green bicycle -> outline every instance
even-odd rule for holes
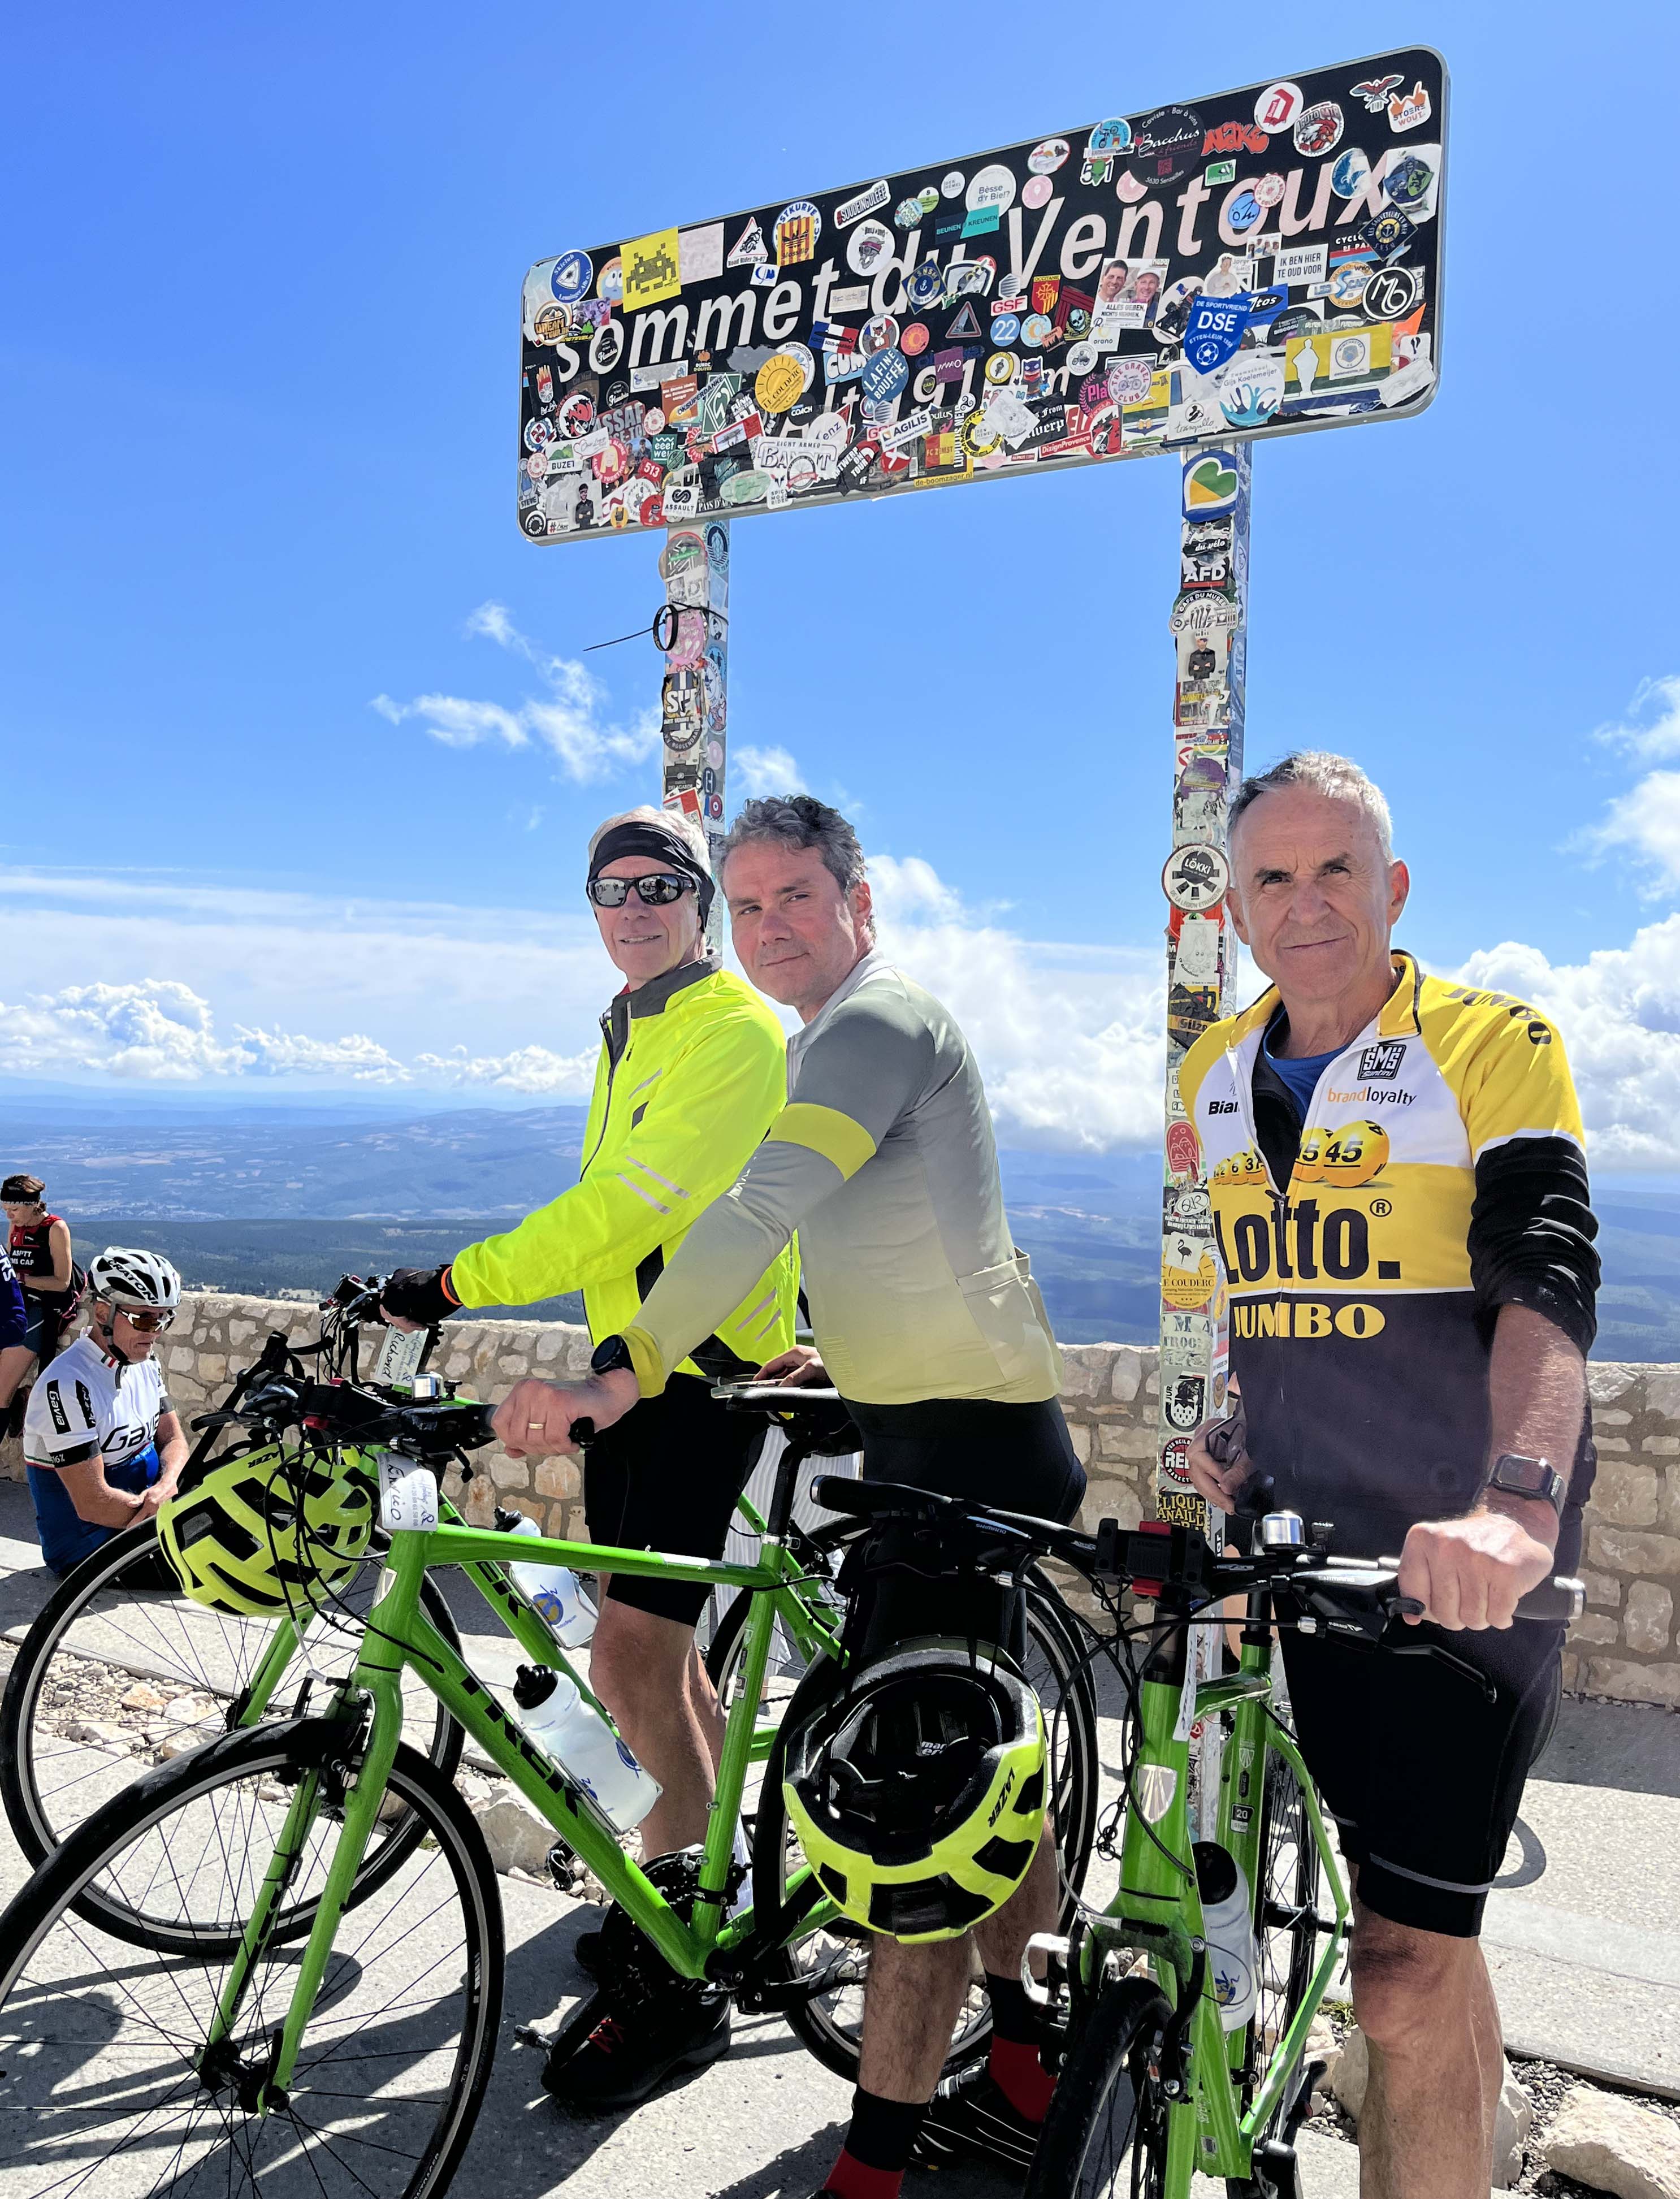
[[[1009,1512],[986,1514],[917,1491],[822,1479],[814,1486],[822,1502],[857,1515],[919,1518],[937,1524],[948,1547],[999,1575],[1053,1555],[1082,1574],[1115,1619],[1113,1639],[1093,1648],[1110,1654],[1134,1705],[1116,1829],[1100,1845],[1118,1864],[1118,1887],[1105,1910],[1081,1908],[1070,1928],[1031,1943],[1048,1967],[1047,1985],[1023,1976],[1053,2035],[1059,2081],[1030,2167],[1026,2199],[1189,2199],[1193,2175],[1223,2178],[1231,2199],[1300,2199],[1293,2140],[1311,2096],[1305,2051],[1310,2026],[1337,1968],[1349,1916],[1348,1895],[1315,1789],[1293,1738],[1272,1704],[1275,1626],[1282,1623],[1368,1642],[1376,1654],[1397,1616],[1422,1609],[1400,1596],[1392,1568],[1327,1558],[1289,1512],[1260,1520],[1252,1553],[1216,1553],[1197,1531],[1154,1522],[1128,1531],[1108,1519],[1093,1537]],[[1187,1648],[1191,1624],[1222,1624],[1222,1602],[1235,1594],[1247,1598],[1237,1669],[1198,1684]],[[1205,1842],[1194,1838],[1189,1811],[1192,1744],[1209,1727],[1223,1735]],[[1522,1599],[1519,1617],[1557,1624],[1578,1614],[1585,1597],[1579,1582],[1559,1577]],[[1154,1604],[1155,1618],[1128,1628],[1118,1618],[1117,1595],[1128,1589]],[[1249,1889],[1238,1934],[1229,1931],[1231,1901],[1215,1898],[1234,1882]],[[1439,1657],[1481,1684],[1475,1670],[1435,1644],[1405,1643],[1408,1652]],[[1241,1980],[1252,1978],[1252,2009],[1228,2021]],[[1128,1639],[1141,1641],[1139,1665],[1119,1654]],[[1204,1887],[1222,1934],[1211,1940]]]
[[[731,1848],[751,1765],[771,1759],[776,1727],[763,1713],[776,1624],[806,1654],[839,1648],[832,1605],[811,1594],[787,1538],[801,1445],[784,1458],[759,1562],[736,1565],[522,1537],[520,1561],[678,1578],[743,1591],[748,1601],[713,1811],[704,1846],[639,1867],[593,1798],[534,1741],[429,1618],[421,1598],[429,1569],[458,1565],[493,1595],[532,1662],[576,1676],[535,1613],[501,1584],[505,1537],[445,1519],[394,1532],[353,1671],[341,1684],[304,1688],[291,1715],[240,1728],[132,1781],[42,1864],[0,1922],[0,2106],[10,2110],[24,2190],[46,2191],[96,2158],[104,2179],[190,2186],[198,2179],[312,2195],[423,2195],[445,2190],[470,2135],[498,2035],[505,1963],[499,1887],[479,1826],[439,1766],[401,1741],[404,1677],[418,1680],[615,1901],[602,1952],[603,1978],[618,1995],[669,1992],[683,1980],[727,1986],[746,2006],[795,2010],[855,1989],[859,1954],[811,1874],[790,1858],[784,1817],[761,1806],[754,1839],[755,1881],[776,1889],[774,1914],[729,1913],[739,1875]],[[326,1469],[340,1445],[391,1467],[388,1507],[434,1485],[443,1464],[489,1438],[485,1409],[449,1398],[400,1403],[365,1385],[271,1380],[248,1392],[241,1415],[263,1441],[307,1422],[308,1461]],[[369,1886],[364,1864],[394,1813],[414,1829],[397,1864]],[[1046,1711],[1070,1731],[1082,1724],[1083,1696]],[[1094,1733],[1083,1730],[1067,1777],[1094,1764]],[[1076,1891],[1085,1864],[1064,1834],[1063,1871]],[[1088,1823],[1087,1798],[1069,1786],[1067,1826]],[[112,1915],[143,1920],[151,1939],[112,1928]],[[838,2021],[825,2037],[837,2058],[852,2042]],[[977,2032],[960,2029],[953,2052],[983,2051]]]

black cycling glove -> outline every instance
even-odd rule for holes
[[[402,1319],[434,1327],[459,1309],[459,1303],[447,1287],[448,1264],[432,1270],[405,1269],[394,1271],[384,1285],[381,1300],[382,1310]]]

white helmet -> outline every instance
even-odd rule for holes
[[[96,1257],[88,1270],[88,1287],[92,1298],[120,1308],[174,1309],[179,1306],[182,1286],[178,1273],[168,1260],[148,1250],[111,1245]]]

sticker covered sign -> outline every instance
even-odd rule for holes
[[[1192,447],[1234,431],[1248,439],[1418,412],[1432,400],[1438,372],[1447,78],[1438,55],[1420,47],[1117,117],[1003,149],[558,254],[532,266],[524,282],[517,515],[527,537],[541,542],[828,501]],[[1219,512],[1225,466],[1197,484],[1199,518]],[[700,401],[635,407],[628,400],[673,384]],[[579,422],[615,421],[604,443]],[[813,362],[796,390],[786,359]]]

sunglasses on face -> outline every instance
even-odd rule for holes
[[[693,890],[693,882],[673,873],[656,872],[631,880],[604,877],[591,880],[586,888],[589,897],[597,906],[610,908],[621,907],[633,888],[645,906],[660,906],[672,904],[684,893]]]
[[[167,1330],[172,1324],[175,1316],[172,1310],[166,1309],[137,1312],[120,1307],[115,1309],[133,1329],[143,1333],[158,1333]]]

